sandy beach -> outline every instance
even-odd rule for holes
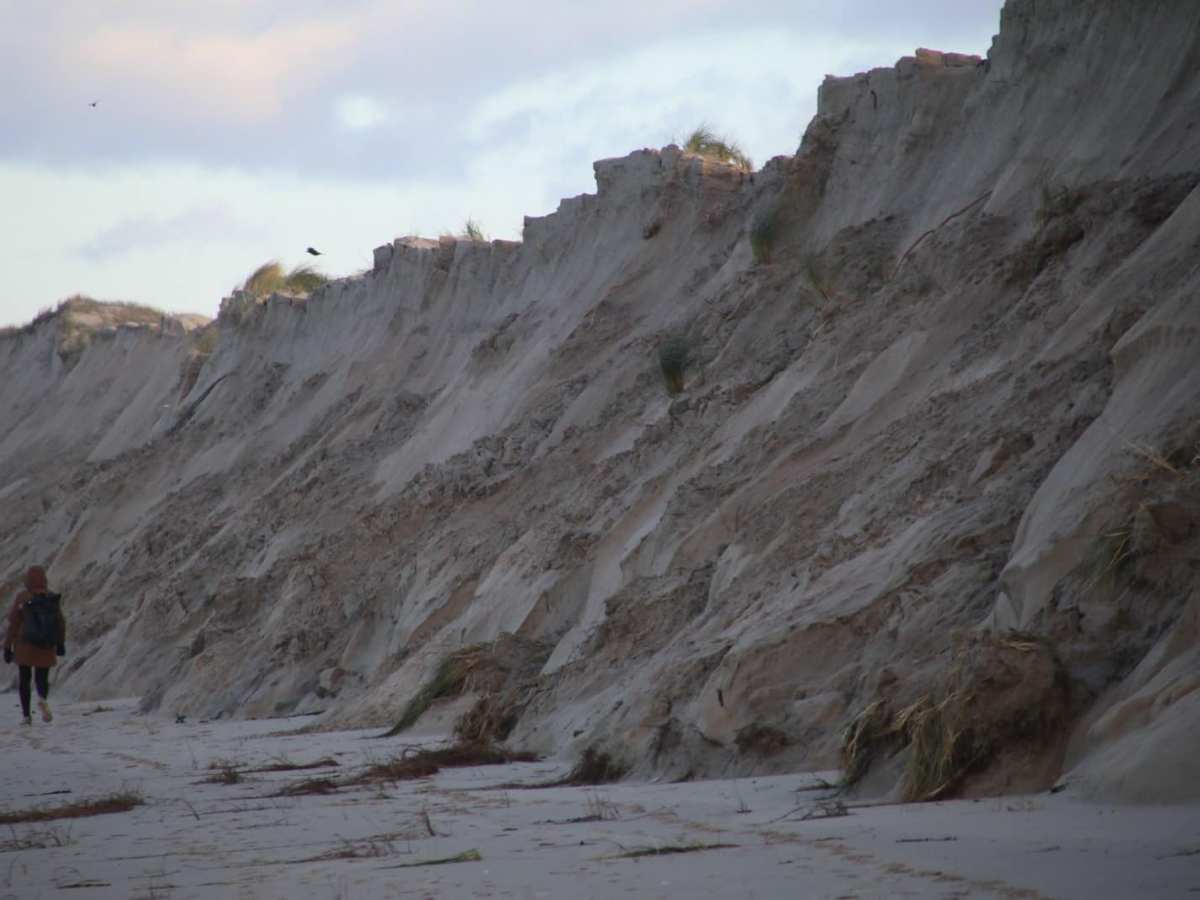
[[[54,723],[0,730],[0,750],[8,761],[0,804],[3,813],[45,809],[125,793],[143,801],[126,812],[6,825],[0,836],[0,898],[348,898],[352,897],[659,898],[891,897],[1164,898],[1200,894],[1200,811],[1195,806],[1117,807],[1083,803],[1063,793],[884,807],[844,806],[816,786],[836,772],[676,783],[621,783],[596,787],[522,788],[561,777],[570,767],[562,760],[441,770],[433,777],[341,787],[367,767],[437,740],[435,736],[401,740],[362,730],[301,734],[304,718],[193,723],[140,715],[135,700],[58,706]],[[332,793],[279,797],[286,788],[317,778],[333,781]],[[251,772],[324,761],[337,761],[312,769]]]

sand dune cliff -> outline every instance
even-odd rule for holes
[[[449,652],[499,639],[533,670],[469,684],[455,714],[490,692],[506,705],[508,742],[552,754],[601,747],[637,773],[679,778],[853,764],[862,791],[921,797],[1066,784],[1083,796],[1146,802],[1200,796],[1200,173],[1200,7],[1191,2],[1009,0],[986,60],[922,50],[891,67],[826,81],[799,150],[752,173],[664,148],[595,163],[597,193],[564,200],[556,214],[526,220],[523,242],[400,239],[376,249],[374,269],[301,298],[230,296],[214,324],[104,322],[66,344],[68,311],[0,337],[0,574],[46,560],[73,622],[62,688],[81,699],[142,694],[146,708],[204,716],[250,716],[323,710],[323,724],[390,724]],[[667,392],[657,352],[667,338],[682,338],[693,361],[680,394]],[[929,740],[957,735],[941,769],[920,767]]]

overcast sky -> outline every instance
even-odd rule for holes
[[[591,161],[668,143],[702,121],[739,141],[757,163],[796,150],[825,73],[844,75],[892,63],[918,46],[985,54],[998,27],[1000,0],[610,0],[606,2],[369,0],[47,0],[0,0],[0,256],[6,263],[0,294],[0,325],[22,322],[71,293],[148,303],[172,311],[214,314],[221,297],[263,261],[303,262],[308,244],[326,251],[318,263],[331,276],[369,267],[372,248],[402,234],[456,231],[472,216],[491,237],[517,238],[523,216],[549,213],[563,196],[594,191]]]

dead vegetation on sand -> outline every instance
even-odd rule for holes
[[[339,766],[340,764],[335,758],[327,756],[307,763],[299,763],[293,762],[285,757],[280,757],[271,763],[263,766],[247,769],[246,771],[252,773],[270,773],[300,771]]]
[[[452,864],[470,862],[480,862],[483,858],[478,849],[471,849],[451,856],[394,865],[383,868],[408,868]]]
[[[270,796],[294,796],[335,793],[342,788],[420,779],[433,776],[443,768],[461,768],[477,766],[502,765],[517,762],[536,762],[539,758],[531,753],[512,751],[489,744],[456,743],[449,746],[429,749],[409,749],[387,760],[371,763],[353,774],[338,780],[327,778],[308,779],[286,786]]]
[[[269,796],[276,797],[287,797],[317,795],[326,795],[336,793],[340,785],[335,780],[324,778],[307,779],[287,785]]]
[[[735,849],[738,845],[726,843],[716,843],[708,844],[696,842],[692,843],[664,845],[655,847],[642,847],[609,856],[608,859],[634,859],[648,857],[683,854],[722,849]]]
[[[1200,532],[1200,424],[1172,440],[1163,441],[1167,449],[1159,449],[1143,443],[1129,443],[1127,449],[1132,465],[1113,479],[1118,489],[1108,507],[1109,523],[1098,531],[1083,565],[1086,587],[1114,586],[1117,582],[1130,579],[1183,594],[1192,578],[1192,567],[1200,558],[1195,539]]]
[[[707,124],[702,123],[691,132],[683,144],[683,148],[686,152],[711,160],[735,166],[745,172],[753,169],[752,159],[745,153],[737,142],[725,136],[716,134]]]
[[[1046,746],[1060,733],[1068,718],[1067,687],[1060,663],[1049,644],[1039,637],[1016,632],[1001,636],[979,635],[959,649],[946,677],[895,712],[881,699],[866,706],[843,732],[842,761],[844,783],[849,787],[862,779],[880,756],[905,753],[905,768],[901,791],[904,801],[941,800],[958,792],[968,777],[988,767],[1004,751],[1021,744]]]
[[[658,357],[660,369],[669,395],[675,395],[680,393],[684,390],[686,372],[691,364],[691,351],[690,342],[683,335],[672,335],[663,340],[658,349]]]
[[[262,299],[274,293],[297,295],[307,295],[328,283],[329,278],[308,265],[298,265],[286,271],[278,260],[272,260],[263,264],[251,273],[242,284],[241,289],[257,299]]]
[[[455,737],[463,745],[488,745],[507,739],[528,702],[542,665],[551,651],[548,645],[506,633],[491,642],[467,646],[446,655],[438,663],[432,676],[407,703],[396,725],[384,734],[385,738],[395,736],[411,727],[438,701],[473,693],[479,694],[477,701],[459,720],[455,727]]]
[[[0,852],[9,852],[36,849],[45,849],[70,846],[73,842],[69,826],[51,826],[44,829],[31,829],[19,833],[16,828],[9,825],[11,838],[0,840]]]
[[[397,735],[411,727],[436,701],[461,695],[467,690],[472,678],[489,665],[489,645],[479,644],[466,647],[449,654],[440,660],[432,676],[409,701],[395,726],[383,736],[390,737]]]
[[[210,784],[216,784],[233,785],[238,784],[242,781],[241,771],[235,765],[225,765],[217,768],[204,778],[197,783]]]
[[[80,818],[124,812],[128,811],[144,803],[144,799],[139,792],[124,790],[92,799],[82,800],[60,805],[8,811],[0,811],[0,825]]]

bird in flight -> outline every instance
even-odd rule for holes
[[[311,247],[307,247],[306,252],[311,255],[316,256],[322,255],[320,251],[317,250],[310,246]]]
[[[95,108],[98,106],[99,100],[96,100],[89,103],[89,107]]]

